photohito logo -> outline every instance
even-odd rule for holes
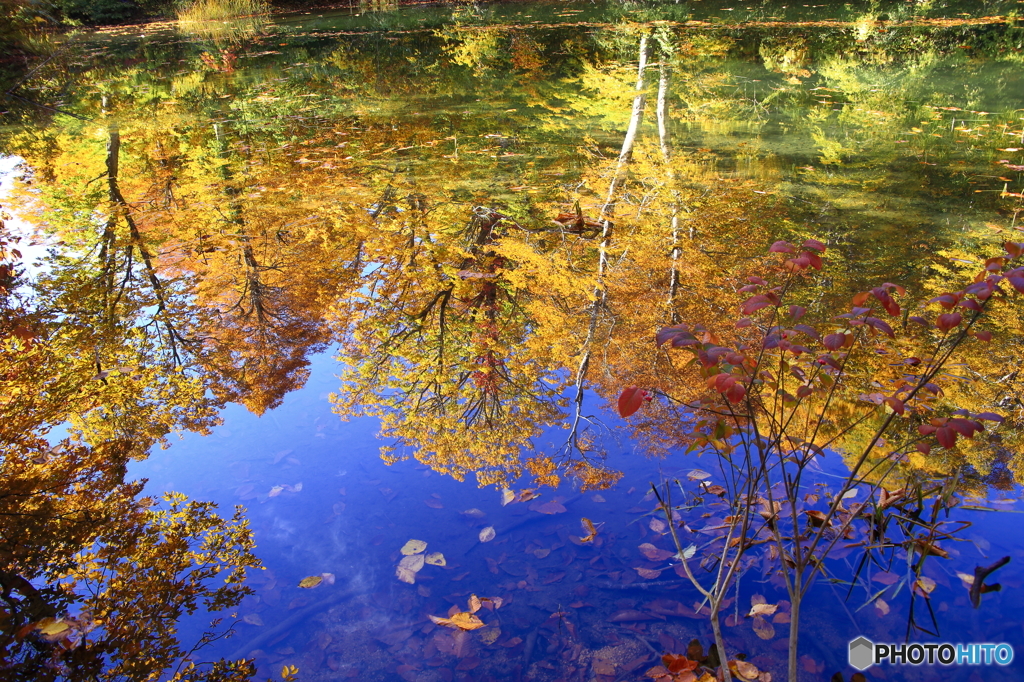
[[[856,669],[862,671],[873,665],[884,663],[911,665],[1007,665],[1013,661],[1014,656],[1013,647],[1005,643],[980,643],[958,644],[947,643],[905,644],[890,644],[874,643],[862,636],[849,643],[849,664]]]

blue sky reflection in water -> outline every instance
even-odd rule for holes
[[[662,477],[679,479],[692,490],[714,460],[676,452],[664,460],[646,458],[614,427],[619,418],[609,415],[609,464],[626,472],[622,482],[610,490],[580,494],[570,486],[542,490],[536,501],[501,506],[499,492],[439,475],[411,460],[388,466],[379,459],[375,419],[338,420],[326,396],[337,389],[337,362],[324,354],[314,358],[309,383],[261,418],[233,405],[224,410],[225,423],[207,437],[191,435],[131,467],[132,474],[149,478],[147,492],[175,490],[222,505],[245,504],[267,570],[252,577],[258,598],[248,598],[238,612],[237,634],[214,649],[217,654],[250,654],[255,646],[262,675],[275,672],[283,665],[297,665],[307,679],[553,679],[569,670],[610,664],[628,679],[638,679],[655,662],[653,649],[680,650],[695,637],[707,646],[711,639],[709,623],[694,612],[701,598],[667,559],[651,560],[639,546],[647,542],[668,554],[672,547],[648,486]],[[1014,564],[1024,559],[1016,531],[1020,510],[1014,490],[990,499],[966,501],[991,511],[955,510],[951,518],[974,524],[959,543],[945,545],[952,558],[930,563],[923,574],[936,582],[930,601],[940,628],[940,637],[918,636],[915,641],[1005,641],[1022,651],[1024,630],[1016,614],[1024,605]],[[909,617],[910,589],[894,591],[909,569],[904,560],[872,573],[870,594],[860,587],[845,601],[847,586],[820,580],[806,603],[801,651],[808,679],[837,671],[855,672],[846,665],[846,642],[862,634],[877,642],[903,642]],[[741,601],[725,611],[741,614],[736,625],[726,627],[728,641],[764,669],[783,675],[786,618],[776,616],[774,641],[759,640],[746,617],[754,594],[785,607],[785,594],[766,561],[750,567],[741,581]],[[460,651],[452,642],[452,631],[432,625],[427,615],[445,616],[453,605],[463,610],[471,594],[504,600],[499,610],[481,612],[486,626]],[[1009,670],[888,669],[884,678],[869,670],[869,679],[1016,679],[1022,665],[1015,661]],[[1002,592],[985,594],[981,611],[971,609],[966,585],[958,575],[1010,554],[1011,565],[991,579],[1004,585]],[[423,566],[410,586],[395,576],[402,546],[411,538],[427,542],[426,553],[442,552],[447,566]],[[701,529],[722,521],[713,504],[685,512],[683,541],[702,545]],[[598,524],[598,538],[590,547],[574,543],[583,516]],[[838,551],[832,561],[838,577],[850,576],[857,553]],[[841,471],[837,458],[824,459],[819,480],[834,485]],[[297,586],[304,577],[333,573],[334,583],[307,590]],[[539,503],[559,501],[565,512],[541,514]],[[489,525],[497,529],[494,541],[479,543],[479,532]],[[586,413],[601,413],[600,401],[588,396]],[[492,644],[484,644],[479,633],[501,630]],[[928,609],[920,595],[915,604],[919,620]],[[662,572],[644,579],[637,569]],[[529,674],[519,672],[529,654]]]

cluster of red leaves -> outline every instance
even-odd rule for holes
[[[776,350],[798,356],[811,353],[814,342],[826,351],[814,359],[817,364],[837,374],[843,371],[844,351],[854,345],[857,326],[895,340],[896,334],[891,325],[875,314],[876,306],[895,319],[903,312],[894,295],[905,296],[905,289],[897,284],[885,283],[852,297],[850,311],[833,318],[842,328],[824,335],[809,325],[771,326],[760,344],[733,349],[718,345],[717,339],[703,328],[680,324],[661,329],[656,335],[657,347],[684,348],[692,351],[710,390],[731,404],[741,403],[746,397],[755,373],[767,383],[774,383],[774,378],[758,367],[755,358],[764,350]],[[906,318],[927,329],[937,329],[945,337],[965,323],[964,311],[971,315],[963,334],[988,342],[992,333],[970,329],[984,311],[985,303],[995,294],[1007,295],[1001,284],[1008,284],[1018,292],[1024,293],[1024,266],[1006,270],[1011,261],[1024,255],[1024,243],[1007,242],[1003,245],[1007,255],[989,258],[973,282],[960,291],[942,294],[930,300],[947,311],[936,316],[934,323],[919,315]],[[738,291],[753,294],[739,306],[742,317],[735,325],[739,328],[751,327],[755,322],[748,316],[766,308],[772,308],[771,321],[787,316],[795,324],[807,311],[798,305],[783,306],[784,286],[768,288],[769,282],[759,277],[748,277],[748,283]],[[917,450],[927,454],[936,444],[948,449],[954,446],[959,435],[969,439],[984,429],[982,421],[1002,421],[1002,417],[992,413],[958,414],[950,418],[936,418],[918,428],[920,436],[934,436],[934,441],[917,443]],[[782,240],[772,244],[768,252],[790,255],[782,264],[782,270],[792,273],[821,268],[825,244],[808,238],[799,248]],[[887,404],[898,416],[906,415],[906,401],[922,393],[941,395],[941,389],[931,381],[918,386],[913,375],[897,384],[892,395],[874,393],[860,397],[876,404]],[[624,417],[634,414],[653,394],[638,387],[629,387],[618,397],[619,414]],[[787,395],[782,398],[797,400],[807,397],[815,390],[811,385],[799,387],[796,397]],[[913,368],[923,363],[919,358],[907,357],[902,363]],[[797,343],[801,336],[810,341]]]

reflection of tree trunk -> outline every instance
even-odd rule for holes
[[[157,299],[157,309],[155,317],[161,318],[168,337],[168,341],[175,363],[181,364],[176,344],[182,339],[169,319],[165,288],[156,271],[152,257],[145,244],[129,205],[119,188],[119,167],[120,135],[117,123],[112,118],[108,123],[108,135],[106,167],[108,198],[111,204],[110,214],[105,229],[101,251],[101,258],[112,259],[111,248],[114,242],[116,221],[119,215],[123,217],[129,229],[131,242],[128,248],[128,259],[125,278],[115,298],[108,306],[108,313],[113,320],[113,310],[119,300],[124,287],[130,276],[132,263],[132,248],[137,248],[144,264],[147,276]],[[102,99],[103,112],[108,114],[109,104],[108,96],[104,95]],[[113,271],[104,262],[104,268],[109,282]]]
[[[589,368],[600,313],[605,308],[607,296],[604,280],[608,267],[608,250],[613,236],[614,216],[618,193],[627,178],[637,133],[642,122],[645,109],[647,84],[647,65],[650,55],[651,47],[648,34],[644,34],[640,39],[639,50],[638,76],[629,124],[601,214],[602,229],[598,269],[587,333],[574,381],[575,390],[573,398],[574,416],[565,447],[568,451],[579,450],[580,424],[587,418],[582,415],[582,407],[585,383]]]
[[[677,177],[672,164],[672,153],[667,106],[667,97],[670,80],[670,68],[663,60],[660,66],[659,88],[657,99],[657,114],[660,148],[666,171],[666,179],[672,198],[670,206],[671,213],[670,226],[672,243],[670,280],[668,301],[673,324],[679,321],[674,306],[675,299],[677,295],[680,281],[679,262],[681,251],[679,244],[679,215],[681,208],[681,195],[677,186]],[[693,238],[692,226],[689,238]]]
[[[646,75],[647,64],[650,54],[649,36],[645,34],[640,38],[638,76],[630,120],[617,163],[601,213],[602,228],[602,240],[600,251],[599,275],[603,275],[607,265],[607,249],[611,240],[614,223],[614,215],[618,192],[626,179],[629,165],[632,159],[633,149],[637,133],[642,122],[646,101],[647,80]]]

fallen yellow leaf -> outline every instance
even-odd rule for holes
[[[427,543],[423,541],[414,539],[410,539],[400,550],[402,554],[408,556],[418,554],[424,552],[427,546]]]

